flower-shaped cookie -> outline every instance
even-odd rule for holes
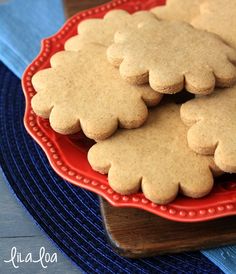
[[[224,90],[217,90],[214,94],[207,96],[196,98],[182,105],[181,110],[181,118],[187,125],[191,126],[188,132],[188,141],[190,148],[199,153],[204,154],[214,154],[215,163],[222,171],[236,173],[236,87],[235,87]]]
[[[115,33],[115,42],[109,47],[107,52],[108,60],[115,66],[120,66],[120,75],[131,83],[142,84],[149,81],[151,87],[155,90],[162,93],[176,93],[183,89],[184,85],[189,92],[197,94],[210,94],[214,89],[215,85],[223,87],[230,86],[236,81],[236,67],[231,63],[236,61],[236,50],[223,43],[221,39],[216,35],[201,30],[195,29],[187,23],[176,21],[160,21],[153,19],[145,23],[141,23],[136,27],[128,27]]]
[[[236,48],[236,0],[205,0],[200,7],[200,14],[192,20],[192,25],[198,28],[207,30],[211,32],[215,33],[219,35],[232,47]]]
[[[84,44],[89,43],[96,43],[101,45],[108,46],[112,44],[115,32],[120,28],[125,27],[129,25],[136,25],[151,18],[153,19],[154,15],[147,11],[140,11],[133,14],[132,15],[127,12],[123,10],[112,10],[105,15],[103,19],[88,19],[81,22],[78,26],[78,31],[79,35],[77,35],[67,40],[65,44],[65,50],[75,51],[81,48]]]
[[[108,180],[111,187],[116,191],[122,194],[129,194],[138,192],[141,187],[144,194],[147,198],[156,203],[163,204],[167,203],[173,200],[179,191],[185,195],[196,198],[206,195],[211,189],[213,185],[213,179],[212,170],[216,168],[212,157],[199,155],[192,151],[188,146],[186,138],[187,130],[186,126],[182,123],[179,113],[179,106],[172,104],[165,104],[151,111],[148,120],[141,128],[133,130],[120,130],[110,138],[97,143],[89,150],[88,157],[89,162],[94,170],[104,174],[108,173]]]
[[[155,105],[160,101],[161,95],[152,90],[149,86],[132,86],[120,79],[118,70],[109,65],[106,59],[105,48],[101,46],[89,44],[82,50],[75,52],[63,51],[55,54],[51,59],[51,68],[40,71],[33,76],[32,81],[34,87],[37,93],[32,99],[32,108],[38,115],[47,118],[49,117],[52,128],[56,131],[63,134],[72,134],[82,129],[87,137],[97,140],[107,138],[116,130],[118,125],[125,128],[135,128],[141,126],[147,118],[148,112],[146,105],[150,106]]]
[[[165,6],[159,6],[155,8],[154,8],[150,11],[155,14],[159,19],[166,20],[173,20],[189,22],[197,15],[199,14],[199,8],[200,2],[203,0],[167,0],[167,2]]]

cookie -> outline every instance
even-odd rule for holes
[[[198,28],[207,30],[211,32],[215,33],[222,37],[230,46],[236,48],[236,4],[235,0],[205,0],[203,4],[200,7],[200,14],[195,17],[192,21],[192,25]]]
[[[192,151],[188,146],[186,136],[187,132],[187,128],[182,122],[179,115],[180,107],[174,104],[164,104],[150,111],[149,117],[146,123],[138,129],[130,130],[119,130],[111,138],[97,143],[88,151],[88,160],[94,170],[104,174],[108,174],[108,180],[111,187],[117,192],[125,195],[137,192],[141,188],[146,198],[158,204],[164,204],[173,201],[179,191],[187,196],[197,198],[201,197],[209,193],[213,185],[213,177],[212,170],[217,170],[212,157],[199,155]]]
[[[77,52],[63,51],[56,53],[51,59],[51,68],[45,69],[38,72],[33,76],[32,81],[34,87],[37,92],[32,99],[32,107],[36,114],[45,118],[49,118],[51,126],[57,132],[63,134],[72,134],[82,130],[87,137],[97,140],[106,138],[113,134],[119,125],[124,128],[135,128],[140,126],[146,121],[148,113],[147,106],[151,106],[155,105],[160,101],[162,96],[151,89],[148,85],[144,86],[132,86],[121,79],[117,70],[108,64],[104,47],[91,44]]]
[[[120,28],[125,27],[129,25],[136,25],[141,22],[149,20],[150,18],[154,18],[153,14],[147,11],[140,11],[133,14],[132,15],[127,12],[123,10],[112,10],[105,15],[103,19],[89,19],[81,22],[78,26],[78,31],[79,35],[77,35],[67,40],[65,44],[65,49],[74,51],[78,50],[82,46],[87,43],[96,43],[101,45],[108,46],[112,44],[115,32]]]
[[[158,19],[165,20],[171,20],[184,21],[189,23],[195,16],[199,14],[199,6],[202,1],[203,0],[167,0],[167,2],[165,6],[159,6],[155,8],[151,9],[151,12],[156,15]]]
[[[223,43],[221,39],[217,36],[208,32],[196,29],[186,23],[177,21],[160,21],[153,19],[145,23],[141,23],[136,27],[127,27],[115,33],[115,42],[108,48],[107,53],[108,60],[115,66],[119,67],[121,76],[132,84],[141,84],[149,82],[151,87],[155,90],[161,93],[176,93],[180,91],[185,87],[189,92],[196,94],[210,94],[214,89],[215,85],[221,87],[227,87],[233,85],[236,80],[236,68],[233,64],[236,60],[236,50]]]
[[[224,90],[217,90],[214,94],[207,96],[196,98],[183,104],[181,108],[181,116],[186,125],[190,126],[188,133],[188,141],[190,148],[191,148],[198,153],[205,154],[214,154],[214,159],[217,166],[225,172],[236,173],[236,95],[236,85],[235,87]]]

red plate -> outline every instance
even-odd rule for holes
[[[201,199],[193,199],[179,196],[175,201],[165,206],[160,206],[153,203],[146,199],[142,193],[135,194],[126,196],[115,193],[109,186],[106,176],[100,174],[92,170],[88,162],[86,157],[88,149],[92,144],[90,140],[79,134],[71,136],[66,136],[55,133],[50,127],[48,121],[36,116],[31,108],[31,99],[35,92],[31,80],[33,75],[38,71],[51,66],[49,62],[51,56],[57,52],[64,49],[64,44],[66,40],[77,33],[77,27],[78,23],[87,18],[102,18],[107,11],[117,8],[126,10],[131,13],[140,10],[149,9],[157,5],[164,4],[165,0],[149,0],[145,1],[129,0],[116,0],[101,6],[79,13],[68,20],[58,33],[49,38],[43,40],[41,51],[37,57],[27,68],[23,76],[22,83],[26,100],[26,107],[24,120],[25,126],[30,135],[36,140],[43,149],[47,156],[54,170],[63,178],[76,185],[96,193],[102,196],[114,206],[123,207],[136,207],[175,221],[190,222],[203,221],[220,217],[236,214],[236,176],[226,176],[216,183],[214,188],[211,194]]]

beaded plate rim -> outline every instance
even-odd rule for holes
[[[130,12],[133,12],[144,9],[149,9],[157,5],[163,4],[164,0],[149,0],[145,1],[133,0],[113,0],[113,1],[97,7],[78,13],[69,19],[55,35],[42,40],[41,50],[39,54],[26,69],[22,78],[22,85],[26,101],[26,105],[24,119],[24,124],[28,132],[44,151],[49,161],[55,172],[63,178],[71,183],[96,193],[100,195],[108,201],[111,205],[119,207],[132,207],[139,208],[171,220],[183,222],[192,222],[205,221],[221,217],[232,215],[236,215],[236,194],[229,198],[225,199],[217,197],[214,203],[208,204],[206,197],[200,207],[188,209],[184,206],[175,205],[175,202],[165,205],[158,205],[144,198],[143,194],[121,195],[117,193],[106,184],[97,180],[93,180],[88,176],[82,175],[76,170],[72,170],[63,159],[63,152],[57,151],[55,140],[51,140],[39,127],[37,117],[31,107],[31,99],[35,93],[31,80],[34,74],[39,70],[48,67],[49,61],[51,56],[58,51],[64,49],[64,43],[67,39],[76,34],[75,29],[78,23],[84,19],[89,18],[101,18],[108,11],[117,8],[121,8]],[[192,199],[186,197],[191,203]]]

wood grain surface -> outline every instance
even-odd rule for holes
[[[49,238],[35,223],[30,215],[22,205],[16,198],[7,182],[4,178],[0,168],[0,247],[0,274],[17,274],[21,273],[26,274],[52,273],[63,274],[67,273],[72,274],[80,274],[81,272],[75,264],[73,264],[71,260],[63,254]],[[46,251],[52,255],[53,253],[57,253],[57,263],[53,263],[47,264],[47,269],[43,269],[40,263],[23,263],[19,264],[19,268],[14,268],[12,263],[5,263],[4,260],[9,260],[12,247],[16,247],[18,252],[22,253],[22,256],[26,256],[26,254],[30,252],[35,259],[39,258],[39,251],[41,247],[44,247]]]
[[[202,249],[236,243],[236,217],[228,217],[206,222],[192,223],[183,223],[170,221],[139,209],[127,208],[118,208],[110,206],[106,201],[100,198],[100,205],[107,237],[113,247],[120,255],[133,258],[153,256],[155,255],[167,253],[175,253],[185,251],[202,250]]]
[[[67,18],[71,17],[71,16],[80,11],[88,9],[92,7],[97,6],[103,4],[110,1],[106,0],[64,0],[64,6],[65,14]]]

